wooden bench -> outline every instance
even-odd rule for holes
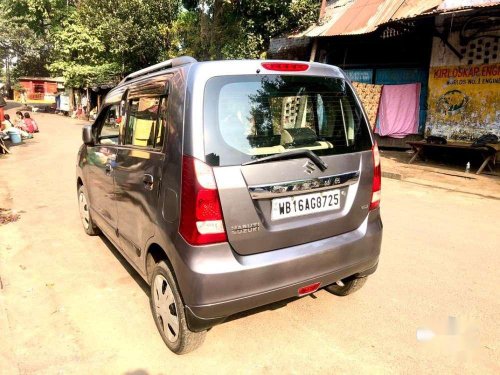
[[[424,141],[420,141],[416,142],[407,142],[415,152],[409,163],[410,164],[415,161],[417,157],[422,156],[425,149],[450,149],[461,150],[469,152],[475,152],[481,155],[483,162],[475,174],[481,174],[487,166],[490,171],[494,172],[492,165],[495,165],[497,154],[500,153],[500,144],[488,144],[484,146],[476,147],[471,147],[471,143],[452,143],[442,144],[428,143]]]

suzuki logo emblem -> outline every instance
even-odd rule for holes
[[[302,166],[305,168],[305,172],[309,174],[312,174],[316,169],[314,162],[308,161]]]

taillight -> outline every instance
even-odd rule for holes
[[[227,237],[224,227],[222,211],[217,188],[213,172],[211,167],[199,160],[189,156],[183,155],[181,210],[179,231],[186,241],[193,245],[204,245],[227,241]]]
[[[371,201],[369,209],[372,210],[380,206],[381,190],[381,175],[380,156],[378,147],[376,142],[372,148],[372,152],[374,169]]]
[[[304,63],[292,63],[272,62],[266,62],[261,64],[264,68],[268,70],[279,71],[290,71],[294,72],[305,71],[309,68],[309,65]]]

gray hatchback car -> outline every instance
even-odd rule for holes
[[[161,336],[171,351],[180,354],[193,350],[202,343],[207,330],[237,313],[291,298],[304,296],[323,288],[334,294],[344,296],[360,288],[377,267],[382,239],[382,223],[379,209],[381,178],[379,154],[361,104],[349,81],[340,69],[329,65],[291,61],[227,61],[199,62],[189,57],[179,57],[131,74],[109,93],[94,124],[83,129],[83,144],[78,153],[77,184],[80,215],[86,233],[90,235],[104,234],[151,287],[151,311]]]

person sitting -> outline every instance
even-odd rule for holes
[[[13,123],[12,123],[10,119],[10,115],[9,114],[5,114],[4,117],[4,121],[1,123],[2,127],[1,127],[4,132],[5,132],[10,128],[11,128],[15,127]]]
[[[9,139],[9,134],[8,136],[7,130],[12,127],[13,127],[11,123],[10,122],[8,115],[5,115],[8,117],[4,117],[4,121],[0,123],[0,139],[4,140]]]
[[[27,131],[27,128],[24,121],[24,116],[21,111],[17,111],[16,114],[16,116],[15,127],[24,131]]]
[[[37,124],[35,120],[31,118],[29,113],[27,111],[24,115],[24,123],[26,127],[26,131],[31,134],[39,132],[39,129]]]
[[[10,115],[6,114],[5,115],[4,120],[1,125],[0,128],[4,134],[8,135],[11,139],[19,137],[23,139],[28,139],[33,138],[33,135],[27,132],[21,128],[13,125],[10,119]]]

